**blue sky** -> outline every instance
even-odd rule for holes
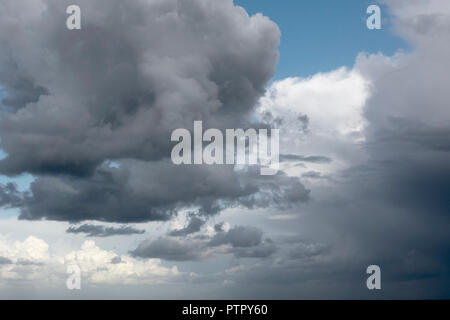
[[[329,71],[342,66],[352,66],[358,53],[363,52],[376,53],[380,51],[387,55],[392,55],[399,49],[408,49],[407,44],[401,39],[394,35],[387,10],[382,6],[382,30],[368,30],[366,26],[367,15],[366,10],[369,5],[377,3],[375,1],[357,0],[334,1],[326,0],[288,0],[284,1],[266,0],[235,0],[235,3],[245,8],[251,15],[260,12],[269,17],[280,26],[282,34],[280,50],[280,58],[275,79],[280,79],[291,76],[307,77],[316,73]]]

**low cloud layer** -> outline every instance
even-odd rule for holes
[[[132,255],[137,257],[152,258],[159,258],[167,260],[177,261],[200,260],[212,257],[217,254],[223,254],[230,253],[237,257],[258,258],[268,257],[276,251],[276,247],[270,239],[263,239],[263,232],[257,228],[245,226],[236,226],[226,231],[222,229],[222,225],[217,224],[214,229],[216,234],[212,235],[204,234],[198,237],[187,237],[177,238],[161,237],[155,240],[148,239],[141,243],[135,250],[131,251]]]
[[[78,226],[70,226],[65,232],[75,234],[82,233],[89,237],[105,237],[122,235],[126,235],[141,234],[145,233],[145,230],[141,230],[128,226],[122,226],[117,228],[115,227],[110,227],[98,225],[86,224]]]

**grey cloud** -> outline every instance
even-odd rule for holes
[[[146,258],[158,258],[175,261],[198,260],[203,257],[203,251],[202,244],[198,242],[178,240],[174,238],[159,238],[153,241],[151,240],[146,240],[140,244],[136,249],[130,252],[134,256]]]
[[[14,110],[2,111],[0,119],[0,147],[6,151],[7,157],[0,161],[0,174],[13,175],[28,172],[37,176],[31,187],[31,193],[12,199],[4,186],[0,188],[1,206],[21,207],[20,219],[45,219],[74,222],[94,220],[120,223],[169,220],[181,208],[196,206],[200,215],[216,214],[227,207],[240,206],[251,208],[266,206],[289,207],[309,200],[309,191],[299,181],[281,174],[263,179],[255,177],[257,169],[251,169],[252,174],[233,171],[233,166],[173,166],[168,158],[173,144],[170,140],[171,131],[179,127],[192,130],[193,120],[202,120],[205,127],[223,128],[258,126],[249,120],[256,102],[264,92],[268,80],[273,76],[277,60],[280,32],[277,25],[261,15],[250,16],[231,1],[178,0],[136,2],[125,7],[120,0],[78,1],[83,13],[83,29],[72,33],[65,28],[65,10],[70,1],[60,2],[20,0],[29,10],[18,10],[17,0],[4,0],[0,6],[0,10],[11,19],[0,21],[0,85],[6,89],[5,103]],[[119,168],[107,167],[110,160],[119,163]]]
[[[359,145],[366,161],[357,160],[358,164],[336,175],[336,183],[332,186],[311,185],[315,198],[301,214],[301,218],[276,222],[284,234],[300,234],[303,238],[287,243],[276,242],[282,248],[274,258],[249,266],[240,265],[228,271],[227,278],[235,283],[229,290],[230,296],[241,298],[247,297],[300,299],[349,298],[354,299],[395,298],[399,299],[436,298],[448,299],[449,295],[450,243],[448,234],[450,222],[450,204],[448,195],[450,190],[449,119],[449,80],[448,76],[450,49],[449,34],[450,6],[440,1],[389,0],[388,4],[398,32],[410,42],[412,54],[401,53],[392,58],[376,55],[359,57],[355,69],[371,82],[371,96],[363,110],[367,124],[364,131],[365,141]],[[366,289],[366,267],[375,263],[382,268],[383,289],[375,293]]]
[[[130,160],[121,162],[121,168],[112,168],[105,165],[98,169],[92,177],[63,176],[55,177],[41,177],[31,184],[31,193],[23,196],[23,200],[17,206],[21,207],[20,219],[34,220],[45,218],[51,220],[77,222],[85,220],[94,220],[123,223],[154,221],[167,221],[175,215],[179,209],[197,207],[199,218],[216,214],[225,208],[240,206],[250,208],[273,206],[283,208],[295,206],[309,200],[310,193],[297,178],[289,177],[283,174],[261,177],[258,168],[251,168],[247,171],[236,174],[232,166],[177,166],[168,161],[164,162],[140,162]]]
[[[187,226],[181,229],[172,230],[169,234],[171,236],[185,236],[200,231],[202,226],[204,225],[206,221],[199,218],[195,216],[191,216],[187,225]]]
[[[254,247],[236,247],[232,248],[232,252],[236,257],[245,258],[266,258],[274,254],[278,249],[278,248],[271,239],[266,239]]]
[[[14,83],[9,78],[4,89],[7,93],[8,91],[8,96],[0,101],[4,106],[12,108],[13,110],[25,107],[29,103],[38,102],[41,95],[47,95],[48,91],[44,88],[40,86],[36,86],[31,79],[17,79]]]
[[[304,178],[315,179],[327,179],[328,177],[323,175],[322,173],[315,171],[309,171],[302,174],[303,179]]]
[[[279,292],[284,292],[282,287],[275,285],[276,281],[296,282],[307,288],[307,281],[315,280],[315,286],[309,286],[310,292],[303,291],[303,296],[373,298],[370,294],[357,288],[364,286],[364,278],[357,275],[371,264],[381,265],[385,284],[379,296],[386,298],[449,297],[450,243],[448,234],[450,203],[446,195],[450,193],[450,171],[449,134],[450,112],[448,106],[450,100],[448,73],[450,51],[448,26],[439,22],[427,22],[430,28],[425,38],[422,33],[426,30],[417,16],[422,15],[425,5],[429,11],[438,11],[450,18],[450,7],[443,8],[440,1],[388,1],[394,11],[401,34],[407,34],[413,46],[411,54],[401,54],[389,59],[381,55],[360,55],[354,68],[371,82],[372,94],[363,110],[367,125],[364,131],[365,141],[360,146],[368,160],[339,173],[335,187],[311,186],[316,196],[301,219],[286,222],[282,225],[287,232],[298,232],[311,241],[294,245],[287,252],[292,261],[286,261],[282,265],[260,266],[235,280],[251,282],[270,278]],[[312,243],[321,243],[324,247],[307,247]],[[300,293],[292,291],[288,296],[301,297]],[[342,291],[342,285],[348,285],[348,290]],[[418,23],[417,29],[410,25]]]
[[[19,259],[15,264],[19,266],[42,266],[43,264],[43,263],[30,260],[24,259]]]
[[[0,21],[0,84],[6,88],[7,94],[4,103],[20,108],[20,112],[3,113],[0,126],[1,146],[8,154],[7,158],[0,161],[0,172],[12,175],[24,172],[39,173],[67,173],[77,175],[89,175],[105,160],[129,158],[149,161],[167,158],[170,154],[170,133],[177,128],[191,128],[194,120],[203,120],[205,125],[219,128],[246,123],[246,117],[264,91],[266,83],[273,75],[278,57],[279,31],[276,25],[267,18],[260,16],[250,17],[230,0],[210,2],[202,0],[139,1],[123,7],[120,0],[77,1],[83,12],[83,28],[75,33],[65,29],[66,9],[71,1],[19,0],[27,10],[18,10],[17,0],[4,0],[0,7],[1,13],[10,18]],[[246,50],[234,50],[244,42]]]
[[[8,258],[0,256],[0,265],[4,265],[11,264],[14,263]]]
[[[220,232],[224,230],[223,229],[225,224],[226,223],[222,222],[214,225],[214,229],[216,232]]]
[[[264,258],[268,257],[277,251],[277,247],[271,239],[262,239],[263,232],[259,229],[253,227],[241,226],[236,226],[225,232],[218,223],[215,227],[217,232],[212,238],[205,235],[193,238],[185,238],[161,237],[155,240],[148,239],[139,244],[137,248],[130,252],[133,256],[145,258],[158,258],[175,261],[194,261],[203,259],[218,254],[228,253],[240,258]],[[228,246],[223,248],[220,246]]]
[[[22,194],[17,190],[17,186],[15,184],[11,183],[7,183],[6,185],[0,184],[0,207],[19,207],[23,201],[22,196]]]
[[[293,161],[298,161],[309,162],[313,163],[326,164],[331,162],[331,159],[327,157],[323,156],[307,156],[292,154],[281,154],[280,157],[280,161],[284,162]]]
[[[126,235],[141,234],[145,233],[145,230],[141,230],[128,226],[122,226],[118,228],[113,227],[109,227],[98,225],[87,224],[83,224],[83,225],[75,227],[73,226],[69,227],[66,231],[68,233],[75,233],[73,234],[81,233],[85,233],[89,237],[105,237],[121,235]]]
[[[234,247],[251,247],[261,244],[263,232],[255,227],[243,226],[236,226],[225,232],[222,231],[217,233],[211,240],[209,243],[210,246],[218,246],[228,244],[232,245]]]
[[[297,244],[290,250],[289,257],[292,259],[297,259],[310,258],[325,254],[329,251],[329,247],[325,245],[318,243],[309,243],[301,242]]]
[[[111,264],[118,264],[122,262],[122,261],[121,257],[117,256],[111,259]]]

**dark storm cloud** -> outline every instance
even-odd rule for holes
[[[450,6],[440,1],[389,0],[388,4],[398,32],[411,43],[411,54],[401,53],[391,58],[380,55],[360,56],[355,67],[370,83],[371,95],[364,108],[364,116],[367,124],[364,130],[364,141],[360,145],[365,160],[357,159],[346,171],[332,172],[334,183],[311,185],[316,199],[309,203],[298,219],[273,220],[284,234],[300,234],[303,238],[287,243],[276,241],[282,250],[271,260],[229,271],[226,276],[236,284],[229,287],[233,298],[265,298],[350,298],[354,299],[369,298],[448,298],[450,294],[450,239],[449,235],[450,217],[450,138],[449,79],[448,75],[450,50]],[[380,265],[382,274],[382,290],[375,292],[366,289],[366,267],[372,264]]]
[[[441,1],[388,1],[399,16],[396,22],[402,35],[406,35],[413,45],[412,54],[401,54],[392,58],[376,55],[359,57],[355,69],[371,82],[371,95],[364,108],[364,114],[367,125],[364,130],[365,141],[361,145],[366,160],[332,176],[338,180],[333,186],[311,186],[317,198],[308,205],[308,213],[296,221],[278,222],[285,232],[297,232],[309,240],[291,244],[285,261],[251,268],[235,279],[236,283],[271,282],[270,291],[278,287],[278,292],[287,293],[279,283],[290,283],[292,290],[287,297],[326,297],[375,298],[374,294],[365,289],[366,267],[374,263],[381,267],[383,288],[376,296],[386,298],[449,298],[450,240],[449,236],[450,216],[450,141],[449,79],[448,75],[450,48],[449,24],[429,22],[435,15],[429,14],[426,27],[422,26],[424,10],[442,12]],[[449,22],[450,8],[447,4],[444,14]]]
[[[23,195],[16,207],[21,207],[20,219],[33,220],[46,218],[52,220],[76,222],[87,220],[97,220],[111,222],[126,223],[152,221],[166,221],[173,217],[179,209],[190,207],[198,207],[199,219],[204,219],[219,212],[225,208],[240,206],[251,208],[274,206],[280,208],[289,208],[309,200],[310,192],[295,178],[288,177],[281,173],[274,176],[260,176],[258,168],[251,168],[247,171],[236,174],[232,166],[177,166],[168,161],[158,162],[122,161],[120,168],[104,166],[96,170],[92,177],[65,176],[53,177],[41,177],[31,184],[31,193]],[[190,227],[197,228],[195,219]]]
[[[82,11],[82,30],[70,31],[65,27],[66,9],[71,1],[25,0],[4,0],[0,5],[0,12],[10,18],[0,20],[0,85],[7,89],[4,103],[14,110],[3,111],[0,120],[0,147],[7,152],[6,158],[0,161],[0,173],[14,175],[26,172],[36,174],[29,193],[11,203],[6,187],[1,188],[2,204],[21,208],[20,219],[44,219],[77,222],[89,219],[112,222],[138,222],[170,219],[182,207],[197,207],[198,214],[205,216],[218,213],[226,207],[243,206],[250,208],[272,205],[279,207],[288,207],[309,200],[309,192],[298,179],[280,175],[263,179],[255,176],[257,169],[251,169],[252,173],[234,171],[232,167],[173,166],[168,158],[173,145],[170,141],[171,132],[177,128],[192,129],[194,120],[203,120],[204,127],[225,128],[260,126],[250,122],[251,113],[273,74],[278,57],[279,31],[277,26],[267,18],[260,15],[249,17],[242,8],[234,6],[232,0],[216,1],[196,0],[140,1],[125,5],[119,0],[78,1]],[[120,166],[114,168],[107,167],[112,160]]]
[[[65,27],[66,9],[72,1],[24,0],[4,0],[0,6],[1,14],[10,18],[0,21],[0,85],[5,87],[7,94],[4,103],[21,109],[15,113],[3,113],[0,124],[1,146],[9,155],[0,162],[0,171],[5,174],[32,173],[65,173],[81,175],[92,173],[97,166],[108,159],[131,158],[145,160],[156,160],[170,156],[170,133],[177,128],[191,128],[194,120],[203,120],[206,125],[219,128],[242,124],[260,96],[264,93],[266,83],[274,74],[280,33],[276,25],[260,15],[250,18],[242,8],[234,7],[232,0],[218,1],[192,0],[138,1],[125,5],[119,0],[77,1],[82,10],[82,30],[70,31]]]
[[[113,227],[109,227],[98,225],[87,224],[83,224],[83,225],[76,227],[73,226],[68,228],[66,231],[68,233],[75,233],[73,234],[81,233],[85,233],[89,237],[105,237],[121,235],[126,235],[141,234],[145,233],[145,230],[141,230],[128,226],[122,226],[118,228]]]

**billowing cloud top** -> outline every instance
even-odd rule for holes
[[[81,221],[86,219],[117,222],[167,220],[181,207],[197,206],[203,214],[215,213],[225,206],[240,204],[253,207],[258,201],[257,193],[262,190],[270,203],[272,190],[279,196],[293,188],[300,193],[297,199],[307,200],[309,192],[301,184],[281,174],[265,181],[257,181],[248,174],[238,175],[230,165],[218,168],[204,167],[176,167],[170,162],[171,132],[177,128],[192,128],[194,120],[203,120],[204,127],[225,128],[248,127],[257,101],[263,94],[268,80],[273,76],[277,60],[280,32],[276,24],[260,14],[249,17],[243,8],[234,5],[232,0],[218,1],[194,0],[155,0],[135,1],[125,4],[118,0],[78,1],[82,14],[82,30],[67,30],[65,10],[71,1],[25,0],[4,0],[0,5],[0,10],[5,18],[0,21],[0,84],[8,95],[3,100],[0,121],[1,148],[8,154],[0,163],[0,173],[12,176],[27,172],[36,176],[29,193],[9,206],[21,207],[21,218]],[[16,195],[2,190],[2,202]]]

